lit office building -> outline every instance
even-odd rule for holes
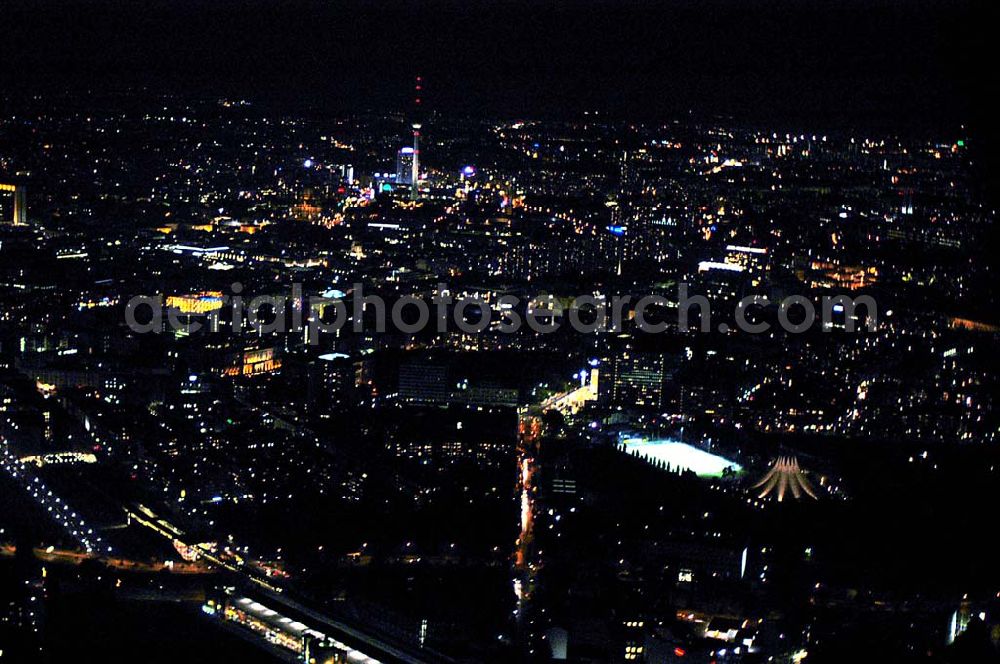
[[[26,192],[25,187],[20,185],[0,183],[0,192],[11,193],[13,198],[13,211],[11,220],[14,225],[23,225],[27,223],[27,211]]]
[[[397,154],[396,179],[396,183],[400,185],[410,185],[413,181],[413,167],[415,159],[415,152],[413,147],[407,146],[400,149]]]
[[[612,377],[608,384],[608,394],[612,405],[627,407],[651,408],[660,409],[664,403],[664,391],[665,383],[673,373],[664,354],[656,352],[639,352],[632,350],[626,350],[612,360]]]
[[[351,404],[357,378],[357,368],[348,355],[340,353],[329,353],[320,356],[309,364],[308,379],[309,398],[305,402],[319,411],[342,410]]]
[[[745,273],[749,277],[752,286],[758,286],[766,281],[769,270],[769,256],[766,248],[735,245],[727,245],[725,263],[742,267]]]

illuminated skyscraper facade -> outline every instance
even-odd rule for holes
[[[412,185],[414,174],[414,166],[416,159],[414,148],[408,146],[400,149],[397,154],[396,177],[396,183],[399,185]]]
[[[0,183],[0,192],[11,193],[13,198],[13,213],[12,220],[15,225],[22,225],[27,223],[27,214],[26,191],[24,186],[12,184]]]

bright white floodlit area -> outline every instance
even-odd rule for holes
[[[710,453],[688,444],[670,439],[625,438],[623,442],[626,453],[637,452],[639,456],[651,461],[667,463],[672,470],[690,470],[700,477],[719,477],[727,467],[737,473],[743,468],[737,463]]]

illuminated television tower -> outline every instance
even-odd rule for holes
[[[419,179],[419,146],[420,130],[422,126],[420,121],[422,81],[422,77],[418,75],[415,82],[414,109],[414,115],[412,124],[413,136],[413,157],[411,167],[411,191],[410,196],[411,200],[417,200],[419,195],[418,183]]]

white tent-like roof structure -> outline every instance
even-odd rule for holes
[[[818,499],[817,495],[799,465],[796,457],[781,456],[774,461],[767,473],[753,488],[761,490],[757,498],[763,498],[776,491],[777,499],[780,503],[789,489],[795,498],[800,499],[804,493],[814,499]]]

